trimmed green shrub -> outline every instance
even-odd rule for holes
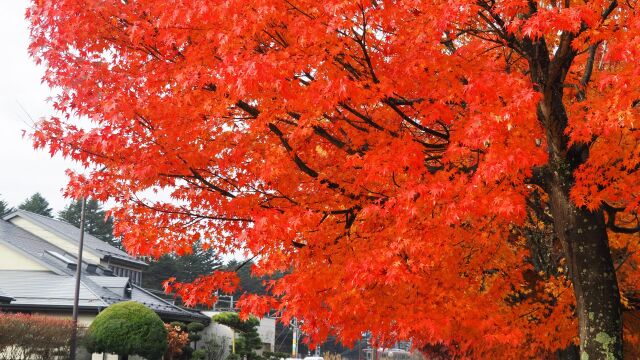
[[[229,327],[238,332],[243,333],[249,332],[254,330],[260,323],[258,319],[252,316],[247,319],[246,321],[242,321],[237,313],[233,312],[225,312],[214,315],[212,318],[215,322]]]
[[[205,329],[205,327],[202,323],[196,322],[192,322],[187,325],[187,327],[189,334],[189,340],[194,343],[194,348],[197,348],[197,342],[202,339],[202,336],[198,333]]]
[[[201,350],[196,350],[192,353],[191,358],[193,360],[201,360],[206,358],[207,354],[205,350],[199,349]]]
[[[126,359],[130,355],[140,355],[151,360],[160,359],[167,349],[167,333],[164,324],[158,315],[150,309],[139,303],[132,301],[127,301],[114,304],[108,307],[97,316],[89,328],[86,344],[88,350],[92,352],[99,352],[114,353],[122,356]]]
[[[192,322],[187,325],[187,327],[188,331],[197,333],[205,329],[205,325],[199,322]]]

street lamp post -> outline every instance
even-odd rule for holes
[[[292,358],[297,358],[298,356],[298,346],[299,328],[297,319],[294,317],[292,320],[291,324],[293,328],[292,345]]]
[[[80,234],[79,239],[77,262],[76,266],[74,298],[72,314],[72,318],[73,324],[70,348],[70,359],[75,360],[76,358],[78,318],[79,296],[81,277],[84,236],[85,211],[86,203],[86,197],[82,197],[81,202]]]

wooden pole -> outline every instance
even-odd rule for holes
[[[79,294],[81,281],[81,274],[83,250],[84,236],[85,210],[86,200],[84,196],[81,201],[81,208],[80,231],[77,261],[76,266],[75,283],[74,298],[72,314],[72,319],[73,323],[70,350],[70,360],[76,360],[77,336],[78,310],[79,306]]]

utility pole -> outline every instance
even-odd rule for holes
[[[76,267],[74,300],[73,305],[72,320],[73,324],[70,348],[70,360],[76,360],[77,336],[78,310],[79,304],[79,295],[81,279],[82,258],[83,254],[84,232],[85,215],[86,197],[83,197],[81,201],[81,208],[80,231],[78,253]]]
[[[371,360],[376,360],[378,359],[378,355],[377,353],[378,349],[377,345],[377,341],[374,340],[373,334],[371,334],[370,340],[370,344],[372,351],[372,355]]]
[[[235,354],[236,352],[235,339],[236,341],[235,331],[236,330],[232,329],[232,354]]]
[[[298,356],[298,344],[299,330],[298,323],[296,318],[293,318],[291,324],[291,325],[293,329],[292,350],[292,358],[297,358]]]

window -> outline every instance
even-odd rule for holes
[[[134,269],[132,269],[116,266],[111,265],[111,271],[112,269],[114,275],[116,276],[123,277],[129,277],[132,283],[138,285],[140,285],[142,280],[142,272],[138,270]]]

